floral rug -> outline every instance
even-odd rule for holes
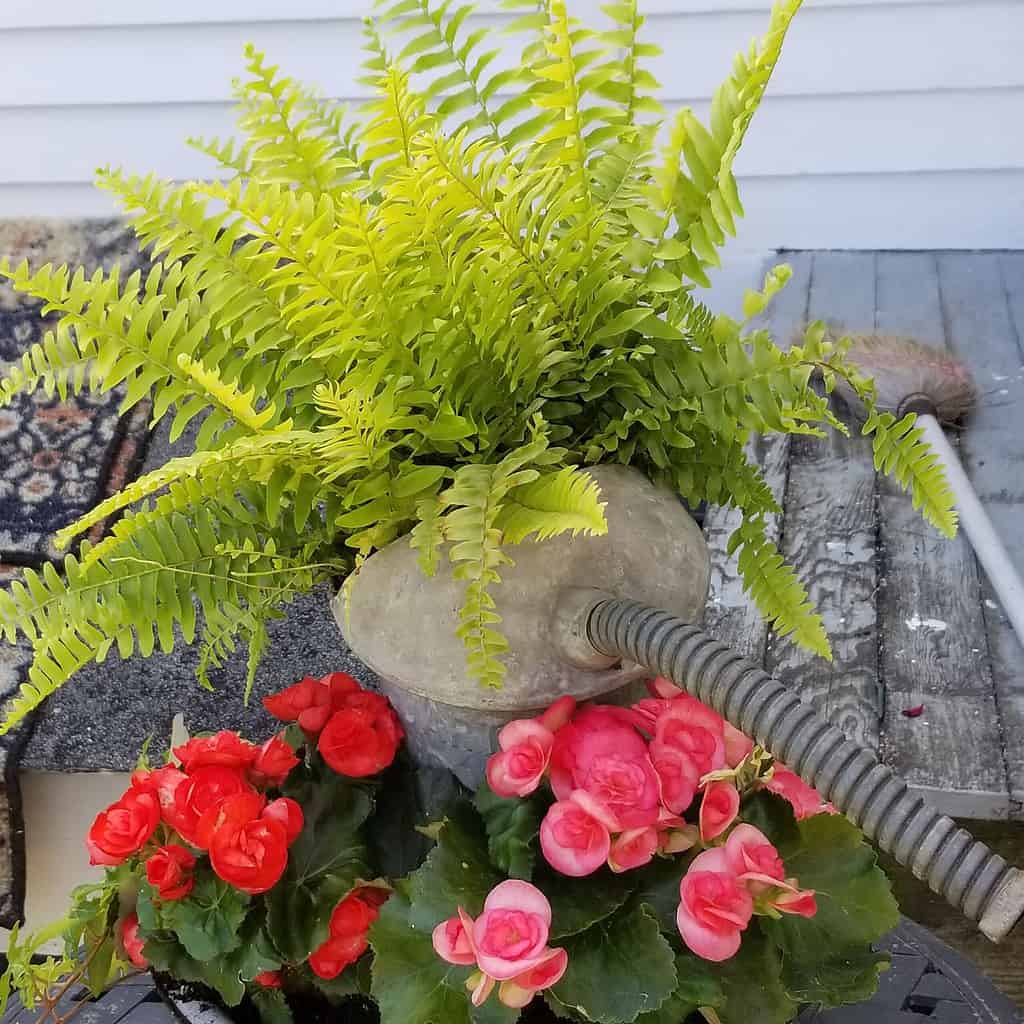
[[[148,408],[137,407],[127,418],[119,416],[120,393],[84,394],[64,402],[40,392],[19,396],[0,411],[0,588],[19,575],[19,566],[37,566],[60,555],[52,546],[52,532],[81,515],[135,473],[146,446]],[[0,259],[6,257],[16,266],[26,258],[34,269],[48,263],[109,269],[119,261],[126,274],[143,265],[130,229],[119,221],[17,221],[0,221]],[[0,769],[5,783],[0,788],[0,926],[10,926],[19,916],[22,908],[24,840],[17,775],[19,755],[34,725],[30,722],[0,739]],[[0,281],[0,366],[17,360],[52,327],[55,316],[40,317],[41,304],[16,293],[8,283]],[[30,656],[27,646],[10,646],[0,641],[0,705],[4,704],[24,679]]]
[[[64,403],[39,391],[30,396],[22,395],[0,410],[0,563],[34,564],[57,556],[50,539],[54,531],[78,517],[130,475],[144,445],[146,434],[146,410],[141,409],[123,420],[118,413],[121,393],[83,394]],[[120,221],[0,221],[0,258],[7,257],[15,266],[25,259],[35,268],[47,263],[81,265],[88,272],[120,263],[124,276],[143,264],[131,230]],[[18,360],[31,345],[42,340],[56,317],[40,317],[40,304],[15,292],[7,282],[0,283],[0,365]]]

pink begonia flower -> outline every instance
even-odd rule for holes
[[[509,723],[500,732],[498,738],[501,750],[488,759],[486,770],[487,781],[492,791],[498,796],[507,798],[528,796],[537,789],[546,772],[555,735],[537,720],[518,720]]]
[[[777,850],[755,826],[744,823],[736,827],[727,840],[724,848],[730,868],[736,872],[737,877],[757,899],[765,898],[769,906],[781,912],[811,917],[818,912],[814,890],[800,890],[795,879],[785,877],[785,866]]]
[[[674,814],[682,814],[691,806],[699,785],[700,775],[694,762],[688,754],[670,745],[653,741],[649,747],[649,754],[660,784],[660,796],[664,807]]]
[[[570,721],[577,703],[572,697],[566,696],[558,700],[537,718],[511,721],[498,734],[500,751],[489,758],[486,769],[488,783],[495,794],[507,798],[528,796],[538,788],[548,767],[555,733]]]
[[[539,889],[527,882],[509,880],[499,884],[487,895],[481,915],[474,921],[460,906],[457,917],[441,923],[434,929],[432,940],[435,952],[447,962],[462,965],[476,963],[478,970],[467,981],[473,1004],[479,1006],[487,999],[497,982],[502,982],[498,997],[509,1006],[525,1006],[534,993],[558,981],[564,972],[567,962],[566,951],[547,947],[551,918],[550,903]]]
[[[718,714],[694,698],[684,695],[671,700],[667,709],[658,717],[655,734],[656,741],[678,749],[689,756],[701,777],[710,772],[722,768],[726,765],[724,722]]]
[[[591,706],[578,713],[572,721],[557,732],[550,760],[550,782],[556,797],[563,802],[575,790],[584,790],[601,802],[616,817],[622,829],[638,828],[653,824],[657,820],[660,803],[660,783],[648,753],[647,744],[633,724],[633,717],[627,709],[609,706]]]
[[[735,786],[729,781],[711,781],[705,788],[699,814],[700,835],[702,842],[707,843],[721,835],[730,827],[737,817],[740,805],[740,795]]]
[[[717,848],[698,854],[680,883],[680,903],[677,912],[677,925],[684,942],[693,953],[710,961],[719,962],[731,958],[739,949],[742,931],[747,927],[753,913],[753,901],[750,894],[733,872],[724,848]]]
[[[577,790],[572,793],[570,799],[557,801],[548,810],[541,824],[540,833],[541,848],[548,863],[560,873],[573,877],[582,877],[593,873],[607,861],[611,846],[610,832],[619,830],[619,823],[601,803],[584,791]]]
[[[650,732],[654,732],[657,720],[674,698],[685,696],[685,691],[663,677],[658,677],[648,683],[648,690],[653,696],[634,705],[634,710],[644,717],[648,723]],[[720,721],[724,736],[726,764],[734,769],[753,749],[753,740],[737,729],[706,705],[701,704],[705,710],[716,716]]]
[[[798,821],[820,813],[836,813],[835,808],[825,800],[823,796],[805,782],[795,773],[780,765],[776,765],[772,777],[766,784],[766,788],[787,800],[791,805]]]
[[[649,863],[659,848],[659,832],[653,825],[622,832],[612,841],[608,858],[609,866],[613,872],[619,873],[641,867]]]

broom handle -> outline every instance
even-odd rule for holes
[[[1005,614],[1011,623],[1022,645],[1024,645],[1024,583],[966,474],[956,452],[935,417],[926,413],[919,413],[917,419],[925,438],[941,461],[954,496],[960,522],[999,599]]]

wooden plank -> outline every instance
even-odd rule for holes
[[[885,702],[882,759],[947,814],[976,818],[1005,818],[1009,810],[1009,795],[985,632],[978,565],[965,535],[948,540],[922,519],[906,493],[887,477],[878,477],[881,580],[878,609]],[[876,328],[880,333],[910,335],[940,347],[946,347],[935,256],[927,253],[879,253]],[[920,717],[905,717],[902,711],[922,705]]]
[[[727,556],[726,549],[729,538],[742,520],[740,513],[732,507],[712,506],[705,515],[704,526],[711,562],[711,577],[704,624],[715,637],[733,646],[737,651],[759,663],[764,661],[768,632],[767,624],[744,591],[735,556]],[[758,323],[771,331],[779,344],[788,344],[794,332],[805,320],[811,260],[810,254],[798,253],[768,260],[765,269],[779,262],[789,262],[793,268],[793,278],[775,299]],[[748,456],[760,466],[777,501],[781,504],[784,496],[789,445],[789,438],[785,435],[752,438],[748,446]],[[777,543],[779,532],[778,516],[770,516],[768,523],[768,535]]]
[[[802,649],[789,638],[771,640],[766,665],[781,681],[789,684],[855,741],[877,750],[881,704],[878,683],[878,645],[874,597],[876,591],[874,476],[870,445],[855,429],[848,438],[834,431],[827,438],[793,437],[791,447],[781,546],[785,558],[795,566],[823,620],[832,642],[834,660],[830,663]],[[813,257],[808,309],[809,320],[826,318],[841,328],[857,331],[873,325],[875,302],[874,254],[818,252]]]
[[[1024,259],[994,254],[946,254],[939,257],[939,277],[950,347],[973,370],[981,398],[960,440],[966,470],[1018,569],[1024,570],[1024,534],[1021,529],[1024,498],[1024,360],[1020,334],[1024,321]],[[1024,818],[1024,649],[1006,621],[987,581],[983,579],[982,595],[996,696],[999,707],[1011,798],[1011,814]]]

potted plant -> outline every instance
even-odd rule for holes
[[[61,315],[56,327],[0,380],[0,402],[40,387],[65,397],[84,388],[123,388],[125,409],[150,400],[154,425],[170,416],[172,439],[201,419],[194,451],[131,483],[56,536],[65,548],[97,522],[124,512],[105,538],[66,556],[63,575],[49,566],[0,593],[0,632],[9,640],[25,635],[35,650],[29,678],[6,715],[8,729],[91,660],[199,643],[201,678],[241,639],[249,645],[250,684],[266,642],[266,624],[296,594],[328,579],[355,580],[365,559],[397,539],[416,550],[423,573],[454,576],[460,604],[456,628],[467,653],[459,684],[468,702],[494,700],[504,675],[501,582],[514,544],[605,533],[601,489],[584,467],[617,465],[690,502],[732,502],[744,515],[732,541],[747,588],[777,631],[828,657],[829,641],[803,587],[764,532],[777,503],[743,447],[751,432],[815,433],[844,428],[811,378],[844,379],[866,400],[877,464],[909,487],[927,519],[948,533],[955,523],[946,482],[912,422],[873,412],[870,383],[856,374],[818,323],[797,346],[781,348],[761,329],[709,311],[693,296],[742,210],[731,168],[800,0],[777,0],[764,37],[739,56],[713,102],[709,130],[686,108],[663,124],[636,2],[609,4],[605,31],[585,29],[568,17],[563,0],[509,3],[522,12],[509,28],[526,36],[520,64],[497,70],[494,34],[465,22],[470,7],[410,0],[390,3],[366,26],[367,78],[376,96],[354,123],[248,50],[248,78],[238,89],[242,142],[199,142],[228,180],[176,186],[107,169],[98,182],[118,199],[156,264],[146,277],[0,265],[16,287]],[[753,318],[788,279],[783,265],[745,298],[744,316]],[[686,556],[695,582],[683,603],[699,614],[706,565],[697,540]],[[499,700],[505,719],[532,704],[512,690]],[[380,26],[397,38],[398,57],[385,48]]]
[[[344,682],[304,680],[275,706],[298,725],[256,747],[229,733],[196,739],[168,765],[147,769],[95,828],[92,856],[111,859],[108,883],[76,897],[67,939],[96,951],[85,967],[29,964],[36,942],[15,943],[7,983],[37,994],[69,969],[99,989],[134,961],[216,988],[225,1004],[253,998],[267,1021],[289,1020],[287,999],[371,993],[386,1024],[512,1020],[543,1005],[570,1019],[671,1024],[697,1007],[710,1019],[787,1021],[802,1002],[834,1003],[867,994],[882,962],[869,943],[896,921],[884,880],[856,831],[708,709],[658,682],[650,699],[577,710],[571,679],[549,708],[503,684],[508,581],[556,536],[572,551],[632,516],[629,503],[662,510],[682,606],[699,615],[708,569],[697,531],[677,500],[732,502],[745,516],[732,542],[749,591],[778,631],[827,656],[829,642],[801,584],[765,535],[765,517],[779,510],[744,445],[751,433],[846,430],[827,402],[837,376],[864,398],[877,462],[910,489],[927,519],[948,533],[955,525],[946,482],[909,416],[899,421],[873,410],[872,390],[818,323],[788,350],[751,322],[789,277],[781,266],[745,297],[743,322],[709,312],[694,296],[741,210],[731,167],[800,0],[778,0],[764,38],[739,57],[713,103],[710,130],[685,109],[663,126],[636,3],[611,3],[605,32],[580,28],[559,1],[524,3],[511,28],[527,36],[519,65],[500,69],[487,33],[466,21],[469,7],[400,0],[367,25],[368,75],[377,96],[356,123],[248,51],[248,80],[238,89],[244,142],[200,142],[228,179],[177,186],[105,170],[99,182],[119,199],[156,262],[148,276],[2,267],[15,285],[61,315],[55,329],[0,380],[0,400],[40,387],[65,396],[86,387],[124,388],[126,409],[148,399],[154,424],[170,416],[172,437],[201,421],[193,452],[134,482],[58,535],[65,546],[97,522],[123,512],[106,537],[0,593],[0,633],[31,640],[35,660],[4,725],[9,729],[89,661],[199,642],[202,678],[241,638],[249,644],[250,685],[267,638],[265,624],[297,593],[340,576],[358,615],[361,580],[398,551],[457,595],[465,703],[506,723],[474,802],[454,805],[426,830],[435,847],[419,868],[388,868],[385,853],[407,848],[414,833],[390,831],[375,809],[410,786],[387,767],[398,737],[438,728]],[[338,731],[337,750],[375,753],[356,770],[334,770],[323,738]],[[325,991],[309,958],[330,943],[334,966],[357,953]],[[595,680],[610,690],[637,674],[626,667]],[[770,793],[788,784],[800,815]],[[623,574],[640,563],[615,546]],[[430,678],[414,698],[430,705]],[[356,803],[361,812],[323,829]]]
[[[786,1024],[803,1004],[834,1006],[872,995],[887,958],[871,945],[899,920],[889,884],[857,829],[812,790],[710,710],[663,679],[651,680],[649,696],[628,707],[559,700],[539,716],[506,724],[477,793],[450,804],[443,816],[415,832],[392,802],[408,788],[395,761],[404,730],[387,701],[342,673],[306,678],[264,702],[286,726],[259,745],[228,731],[193,737],[153,767],[143,758],[124,797],[97,816],[86,841],[92,863],[106,865],[106,880],[75,891],[68,919],[24,941],[14,932],[0,990],[0,1014],[13,988],[44,1022],[69,1019],[89,997],[137,970],[159,970],[166,996],[185,1016],[197,997],[220,1005],[223,1021],[324,1021],[402,1024],[544,1021],[675,1024],[698,1012],[711,1024]],[[68,954],[39,963],[32,956],[42,939],[64,934]],[[420,840],[431,847],[425,859],[410,857]]]

